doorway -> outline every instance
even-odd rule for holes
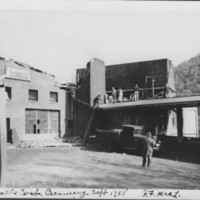
[[[13,143],[12,138],[12,129],[10,127],[10,118],[6,118],[6,122],[7,136],[7,143],[13,144],[11,143]]]
[[[40,110],[35,110],[27,109],[25,119],[26,117],[26,134],[32,134],[51,133],[58,133],[59,135],[60,114],[60,112],[58,111]]]

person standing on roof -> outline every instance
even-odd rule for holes
[[[93,100],[93,109],[97,108],[99,104],[100,100],[101,102],[100,94],[98,94]]]
[[[155,142],[152,138],[152,136],[150,132],[147,132],[146,136],[142,139],[142,156],[143,160],[142,165],[144,167],[146,166],[146,162],[147,162],[147,166],[150,167],[152,155],[153,155],[153,147],[155,146]]]
[[[134,88],[134,100],[137,101],[139,100],[139,88],[137,83]]]
[[[115,103],[116,102],[117,92],[114,87],[112,87],[112,91],[113,103]]]
[[[118,101],[121,102],[123,101],[123,92],[121,88],[118,90]]]

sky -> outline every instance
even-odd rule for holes
[[[17,60],[56,76],[56,80],[60,83],[74,82],[76,69],[86,67],[87,62],[94,58],[102,59],[106,65],[126,63],[157,59],[168,58],[176,65],[195,56],[200,53],[200,2],[142,2],[120,1],[82,1],[48,0],[14,0],[0,0],[0,57]]]

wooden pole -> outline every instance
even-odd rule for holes
[[[86,131],[85,131],[83,139],[82,144],[84,144],[86,139],[88,136],[91,125],[94,117],[96,108],[95,107],[92,111],[92,113],[90,117],[89,121],[87,125]]]
[[[158,118],[159,112],[157,106],[154,111],[155,113],[155,135],[158,135],[159,123],[159,116]]]
[[[72,97],[73,106],[72,104],[73,108],[73,136],[76,136],[76,123],[77,123],[76,119],[77,121],[76,116],[76,111],[77,103],[75,99],[76,97],[76,90],[73,90],[75,91],[71,91],[73,92]]]
[[[5,187],[6,185],[7,167],[7,148],[6,125],[6,94],[5,89],[4,87],[0,87],[0,187]]]
[[[178,107],[177,110],[177,125],[178,135],[177,142],[180,143],[182,142],[183,138],[183,112],[181,107]]]
[[[155,80],[156,79],[152,78],[152,95],[154,99],[155,95],[154,90],[154,84]]]

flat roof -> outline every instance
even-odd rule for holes
[[[163,106],[168,107],[196,107],[200,106],[200,95],[198,96],[193,96],[181,97],[177,97],[161,99],[156,99],[140,100],[136,102],[135,101],[131,101],[119,103],[115,103],[103,104],[99,105],[98,109],[108,110],[115,109],[119,109],[133,107],[131,108],[138,107],[136,108],[147,107],[159,107]]]
[[[126,65],[137,64],[142,63],[153,62],[160,61],[169,60],[170,62],[170,59],[168,58],[159,58],[161,59],[148,60],[138,61],[126,63],[114,64],[106,65],[106,67],[117,66]]]

